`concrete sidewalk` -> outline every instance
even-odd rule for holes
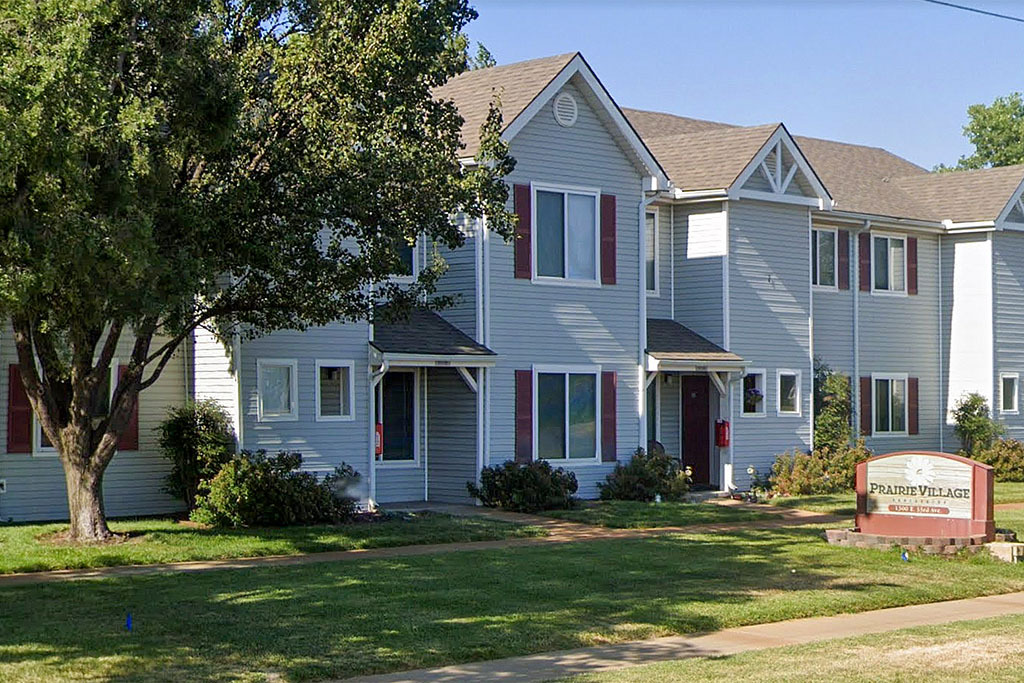
[[[918,626],[935,625],[994,617],[1024,614],[1024,592],[887,609],[854,614],[800,619],[728,629],[694,637],[675,636],[603,646],[584,648],[392,674],[346,679],[347,683],[483,683],[493,681],[521,683],[541,681],[578,674],[600,672],[661,661],[698,657],[733,655],[742,652],[877,633]]]

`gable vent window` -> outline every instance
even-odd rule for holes
[[[578,108],[576,100],[571,94],[563,92],[556,97],[553,105],[554,117],[557,123],[564,127],[572,127],[576,122],[578,114]]]

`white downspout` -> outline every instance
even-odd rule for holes
[[[486,346],[484,315],[485,306],[484,297],[485,286],[484,281],[484,240],[487,229],[485,217],[481,217],[477,223],[477,229],[475,237],[477,314],[476,319],[476,331],[478,343]],[[479,367],[476,374],[477,385],[475,398],[476,402],[476,464],[474,481],[479,485],[481,471],[484,467],[485,411],[484,399],[485,395],[485,368]]]
[[[811,262],[812,244],[814,237],[813,221],[810,207],[807,211],[808,221],[808,281],[809,303],[809,315],[808,320],[809,342],[810,386],[811,390],[809,406],[810,422],[810,448],[814,450],[815,422],[815,409],[814,402],[815,392],[814,353],[814,300],[813,277],[813,266]]]
[[[670,303],[671,319],[675,321],[675,283],[674,268],[675,264],[674,215],[675,204],[670,204],[670,245],[669,254],[670,276]]]
[[[647,318],[646,263],[646,208],[658,199],[656,195],[648,199],[642,188],[638,213],[639,253],[638,264],[639,318],[638,391],[639,434],[640,438],[638,446],[646,450],[649,439],[647,432],[646,371]],[[654,182],[650,182],[649,186],[656,186]],[[652,177],[645,180],[653,181]]]
[[[423,431],[423,437],[422,441],[423,451],[424,502],[429,500],[429,444],[428,440],[429,434],[429,408],[428,403],[429,385],[428,381],[429,373],[429,368],[421,368],[417,370],[422,374],[422,390],[423,394],[422,403],[424,416],[422,421]]]
[[[943,379],[944,375],[943,337],[945,332],[943,302],[943,285],[942,246],[943,235],[939,234],[938,239],[938,324],[939,328],[938,351],[938,368],[940,412],[939,429],[939,451],[944,453],[944,431],[946,424],[946,408],[947,404],[946,393],[946,387]]]
[[[860,317],[859,313],[861,284],[860,279],[861,266],[860,243],[860,236],[863,231],[869,231],[871,225],[870,220],[865,220],[862,230],[856,231],[853,236],[856,243],[853,248],[854,254],[856,255],[854,271],[853,302],[853,342],[854,364],[854,377],[852,382],[854,399],[854,412],[857,417],[854,427],[854,432],[858,437],[862,436],[861,427],[863,420],[861,413],[860,379],[861,375],[860,366]]]

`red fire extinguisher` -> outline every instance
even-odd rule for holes
[[[383,453],[383,424],[378,422],[375,426],[374,448],[376,456],[381,456]]]
[[[730,444],[730,422],[723,420],[718,420],[715,425],[716,447],[728,447]]]

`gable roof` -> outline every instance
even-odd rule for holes
[[[684,190],[728,189],[740,175],[779,127],[778,123],[747,127],[732,127],[672,134],[660,137],[646,138],[647,143],[676,186]]]
[[[380,351],[386,353],[464,356],[493,356],[494,352],[475,341],[435,312],[427,309],[416,308],[409,311],[407,315],[392,319],[388,317],[385,311],[381,311],[384,320],[374,323],[374,337],[370,344]]]
[[[928,207],[942,219],[957,222],[997,220],[1024,180],[1024,164],[1002,167],[926,174],[896,179],[896,183],[904,191],[914,196],[921,205]]]
[[[679,323],[669,319],[648,319],[646,323],[647,331],[647,353],[658,360],[670,360],[704,362],[711,361],[737,363],[744,362],[741,357],[724,349]]]

